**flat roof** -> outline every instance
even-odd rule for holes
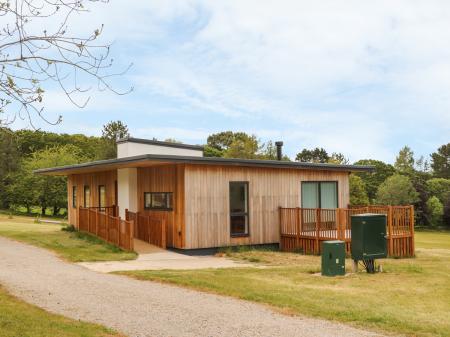
[[[194,145],[179,143],[163,141],[144,139],[138,138],[129,137],[117,140],[116,144],[119,144],[128,142],[144,144],[156,145],[161,146],[179,148],[197,150],[203,151],[205,147],[198,145]]]
[[[369,165],[344,165],[321,163],[291,162],[289,161],[267,160],[238,159],[211,157],[179,156],[177,155],[165,155],[148,154],[136,156],[96,161],[72,165],[58,167],[39,169],[33,172],[37,174],[56,175],[65,175],[90,172],[111,170],[121,168],[143,167],[160,165],[184,163],[189,164],[218,165],[229,166],[274,168],[285,169],[307,169],[333,171],[360,172],[374,171],[376,167]]]

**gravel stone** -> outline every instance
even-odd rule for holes
[[[101,324],[121,332],[131,337],[184,336],[242,336],[247,337],[266,336],[301,337],[334,336],[356,337],[381,335],[330,321],[296,316],[289,316],[278,313],[265,306],[227,297],[204,293],[154,282],[136,280],[123,276],[99,273],[71,263],[65,262],[49,251],[0,237],[0,282],[11,293],[24,300],[52,312],[72,318]]]

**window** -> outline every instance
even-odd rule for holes
[[[86,185],[84,187],[84,207],[86,208],[90,207],[90,186]]]
[[[72,207],[75,208],[77,207],[77,201],[76,203],[77,195],[77,188],[76,186],[72,186]]]
[[[324,181],[326,182],[302,182],[301,199],[301,203],[303,208],[323,208],[327,209],[334,208],[338,208],[337,182]]]
[[[106,207],[106,189],[104,185],[99,185],[98,188],[98,205],[100,209],[99,210],[103,212],[104,211],[105,211],[104,207]]]
[[[166,210],[172,210],[173,208],[173,193],[171,192],[145,192],[144,195],[144,209]]]
[[[230,208],[230,234],[232,237],[237,236],[248,236],[249,234],[248,191],[249,186],[248,182],[230,182],[229,188]]]

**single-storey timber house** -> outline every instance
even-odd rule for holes
[[[68,177],[68,222],[78,228],[95,233],[126,248],[133,248],[132,239],[137,238],[162,246],[183,249],[194,249],[241,245],[273,244],[280,242],[280,207],[292,208],[325,209],[347,208],[349,203],[349,176],[351,172],[372,171],[372,166],[343,165],[293,162],[277,160],[253,160],[204,157],[202,146],[181,144],[133,138],[127,138],[117,141],[117,159],[112,159],[38,170],[37,174],[54,175],[64,175]],[[119,234],[128,221],[132,227],[128,233],[129,244],[124,244]],[[279,159],[281,157],[281,142],[277,142]]]

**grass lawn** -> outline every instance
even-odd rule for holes
[[[62,226],[57,224],[34,223],[34,218],[14,216],[12,220],[6,215],[0,214],[0,235],[24,242],[54,251],[62,257],[73,262],[96,261],[123,260],[135,259],[138,256],[133,252],[126,252],[95,237],[88,234],[76,232],[66,232],[61,230]]]
[[[25,303],[10,295],[0,286],[0,337],[73,337],[103,337],[122,336],[115,332],[99,325],[69,319],[59,315],[52,314],[32,305]]]
[[[329,278],[316,275],[320,270],[320,257],[260,250],[252,250],[228,253],[232,258],[256,262],[266,267],[262,268],[247,268],[208,270],[176,271],[138,271],[122,273],[139,279],[160,281],[258,302],[268,304],[286,313],[300,314],[349,323],[363,328],[404,334],[412,336],[450,336],[450,233],[417,232],[416,237],[417,257],[413,259],[388,259],[383,261],[384,272],[373,275],[369,275],[363,272],[342,277]],[[351,271],[351,261],[347,260],[347,268]]]

